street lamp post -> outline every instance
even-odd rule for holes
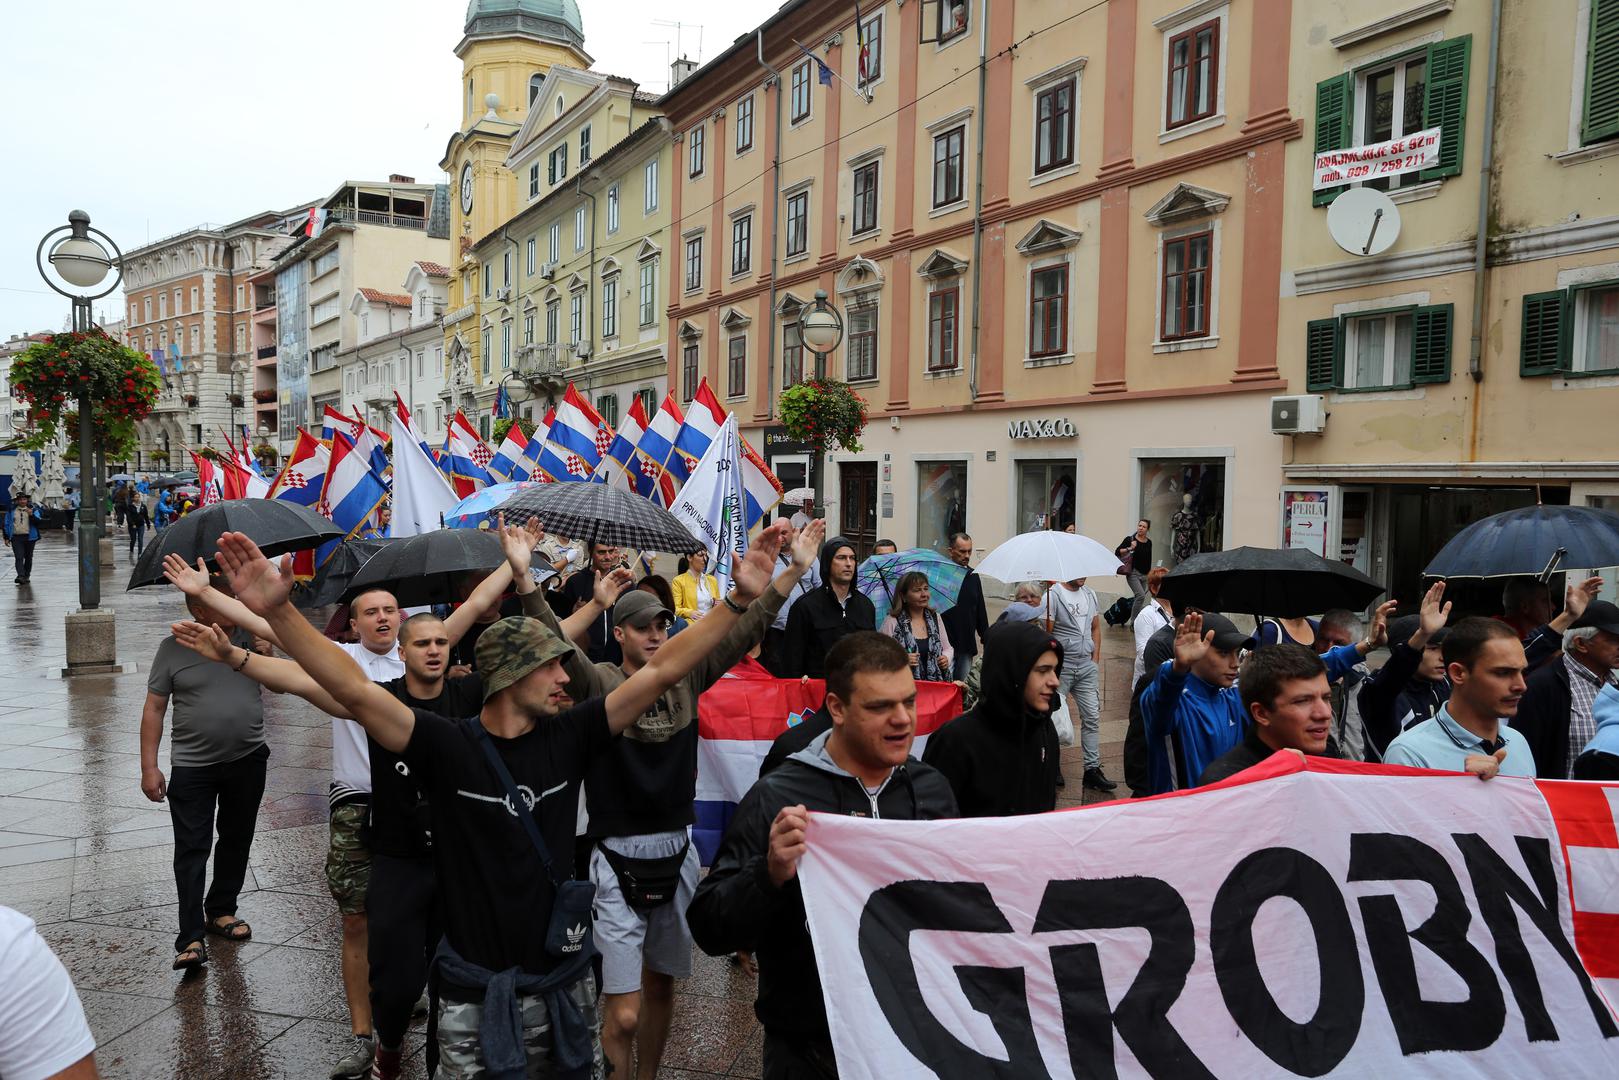
[[[823,290],[817,290],[812,304],[800,308],[796,323],[800,339],[806,349],[810,350],[814,358],[814,375],[817,380],[825,377],[825,357],[840,345],[844,336],[844,322],[838,311],[828,303],[828,294]],[[825,498],[822,489],[822,475],[824,468],[824,451],[816,446],[811,459],[810,487],[816,491],[818,508],[824,517]]]
[[[101,531],[101,478],[96,469],[96,452],[93,444],[94,424],[87,385],[78,396],[78,436],[81,504],[77,522],[80,611],[68,615],[68,673],[107,671],[116,663],[116,642],[112,611],[100,611]],[[122,252],[111,238],[90,226],[90,215],[79,209],[68,214],[68,225],[51,230],[40,240],[35,259],[41,276],[53,290],[71,299],[73,332],[88,333],[93,329],[92,303],[116,290],[123,280]],[[117,270],[110,285],[98,292],[94,290],[106,279],[109,270]],[[56,275],[47,272],[47,262]]]

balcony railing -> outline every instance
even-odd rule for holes
[[[277,353],[277,346],[274,344],[258,347],[255,352],[256,359],[262,360],[275,357]]]
[[[519,376],[527,381],[552,377],[560,377],[563,370],[563,357],[566,347],[558,344],[528,344],[517,347],[517,369]]]
[[[255,298],[254,307],[255,311],[261,311],[275,306],[277,302],[274,291],[266,295],[262,295]]]
[[[385,212],[357,210],[349,208],[335,208],[328,211],[328,223],[367,224],[421,230],[426,228],[426,218]]]

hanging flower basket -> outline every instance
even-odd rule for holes
[[[253,448],[253,456],[262,464],[272,466],[276,465],[279,459],[278,451],[272,446],[266,444]]]
[[[271,403],[275,401],[277,396],[277,391],[272,388],[261,388],[253,391],[253,397],[256,402],[263,404]]]
[[[75,416],[80,395],[88,395],[95,417],[95,441],[111,459],[127,457],[135,446],[135,423],[150,414],[161,389],[161,374],[150,358],[115,341],[97,328],[88,332],[62,332],[29,346],[13,362],[10,375],[13,396],[25,400],[31,433],[21,443],[27,449],[39,449],[54,441],[71,409]],[[77,432],[68,431],[70,441]]]
[[[782,422],[790,438],[807,444],[823,454],[835,447],[857,453],[863,450],[860,437],[867,423],[868,403],[845,382],[827,379],[810,379],[787,388],[779,396],[778,407]]]

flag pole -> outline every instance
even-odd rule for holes
[[[814,51],[795,39],[790,39],[798,47],[839,82],[847,88],[864,102],[870,104],[872,99],[870,91],[862,91],[848,83],[839,73],[823,60],[815,55]]]

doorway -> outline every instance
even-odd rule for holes
[[[802,455],[783,455],[774,457],[770,461],[771,468],[781,485],[784,493],[808,486],[809,480],[809,457]],[[789,518],[801,509],[801,504],[793,505],[783,501],[776,508],[772,520]]]
[[[862,561],[869,556],[875,544],[878,512],[877,481],[877,464],[873,462],[840,462],[841,535],[855,546],[857,559]]]

